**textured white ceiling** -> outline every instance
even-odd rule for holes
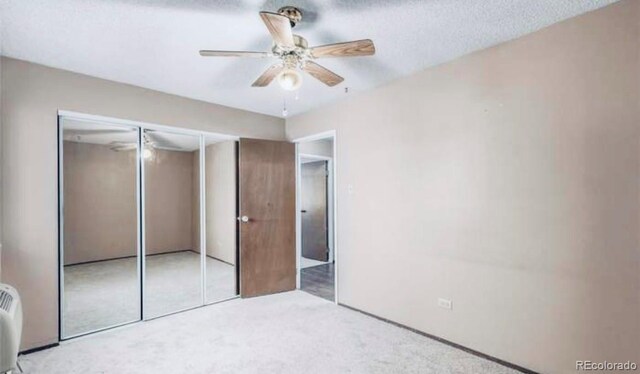
[[[292,0],[0,0],[3,55],[76,72],[233,107],[280,116],[285,98],[291,116],[345,97],[344,87],[349,87],[350,94],[372,88],[394,79],[484,48],[515,38],[576,15],[613,3],[618,0]],[[298,94],[285,94],[276,83],[267,88],[250,88],[251,84],[273,61],[260,59],[204,58],[198,55],[199,49],[217,49],[265,51],[270,48],[271,38],[257,13],[261,10],[276,11],[282,5],[297,5],[304,11],[304,20],[294,31],[315,45],[367,38],[373,39],[378,50],[375,57],[318,60],[324,65],[346,78],[345,82],[331,89],[307,76]]]

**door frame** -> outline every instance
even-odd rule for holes
[[[337,138],[335,129],[295,139],[291,141],[296,144],[296,265],[297,269],[296,284],[298,290],[301,286],[301,262],[302,242],[301,237],[302,233],[301,216],[301,158],[324,160],[328,161],[329,182],[328,195],[329,202],[328,207],[329,228],[330,260],[333,259],[334,265],[334,303],[339,305],[339,259],[338,232],[337,177]],[[321,156],[305,154],[299,151],[299,144],[319,140],[325,140],[332,139],[333,143],[332,157]]]
[[[237,298],[239,294],[230,298],[206,302],[206,250],[201,250],[200,275],[201,301],[199,305],[156,316],[146,316],[144,306],[146,265],[144,208],[145,196],[145,179],[143,154],[144,146],[142,139],[145,130],[157,131],[199,137],[200,163],[199,167],[200,175],[199,187],[200,209],[200,220],[201,228],[205,227],[206,221],[205,207],[206,201],[206,192],[204,186],[206,168],[204,160],[205,152],[203,146],[207,137],[214,137],[224,141],[239,141],[239,136],[212,132],[183,127],[169,126],[77,112],[65,110],[58,110],[56,115],[57,135],[58,173],[57,178],[58,194],[58,280],[58,341],[63,341],[111,329],[122,326],[151,320],[173,314],[210,305]],[[135,129],[138,133],[138,146],[136,152],[136,185],[137,225],[137,261],[139,309],[139,318],[132,321],[65,336],[63,324],[64,312],[64,175],[63,171],[64,163],[63,154],[64,150],[63,123],[65,119],[71,119],[109,126]],[[206,243],[206,230],[200,229],[200,236],[201,249]],[[239,266],[239,262],[236,267],[236,282],[238,281]],[[236,283],[236,289],[239,290],[239,284]]]

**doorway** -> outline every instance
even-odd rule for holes
[[[298,289],[337,303],[337,285],[335,231],[335,202],[334,195],[335,185],[334,170],[335,164],[334,157],[335,135],[331,133],[297,140],[297,151],[298,227]]]
[[[331,250],[329,242],[329,217],[328,213],[329,203],[329,160],[301,155],[300,159],[301,183],[300,197],[301,203],[301,268],[306,268],[325,264],[331,262]]]

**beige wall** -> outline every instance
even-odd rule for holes
[[[137,170],[135,152],[114,152],[107,146],[103,145],[65,141],[63,145],[64,177],[64,265],[115,258],[137,255],[137,209],[136,178]]]
[[[207,146],[205,156],[206,222],[207,255],[235,265],[236,254],[236,162],[234,141],[227,141]]]
[[[525,367],[547,373],[574,373],[576,360],[640,361],[639,177],[640,1],[624,0],[619,3],[548,28],[522,38],[422,72],[336,104],[287,120],[287,136],[292,139],[332,129],[337,129],[339,301]],[[453,311],[436,307],[439,296],[453,301]]]
[[[284,125],[281,119],[197,101],[11,59],[3,58],[2,63],[2,196],[2,216],[4,220],[4,246],[2,256],[2,281],[15,285],[23,298],[25,315],[22,350],[56,342],[58,337],[57,237],[57,141],[56,116],[59,109],[201,130],[255,138],[284,139]]]

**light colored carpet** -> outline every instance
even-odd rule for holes
[[[301,265],[300,265],[302,269],[317,266],[326,264],[329,262],[325,262],[307,258],[301,256]]]
[[[64,342],[60,346],[21,357],[20,361],[27,374],[149,373],[293,373],[297,374],[330,373],[463,373],[486,374],[515,373],[512,370],[403,329],[356,312],[300,291],[294,291],[265,297],[234,300],[112,330]]]
[[[65,267],[65,304],[64,327],[65,336],[70,336],[139,319],[140,305],[136,258],[127,258]],[[146,266],[146,287],[145,312],[150,318],[201,304],[200,255],[189,251],[176,253],[148,256]],[[235,266],[207,257],[207,302],[213,302],[235,296]]]

